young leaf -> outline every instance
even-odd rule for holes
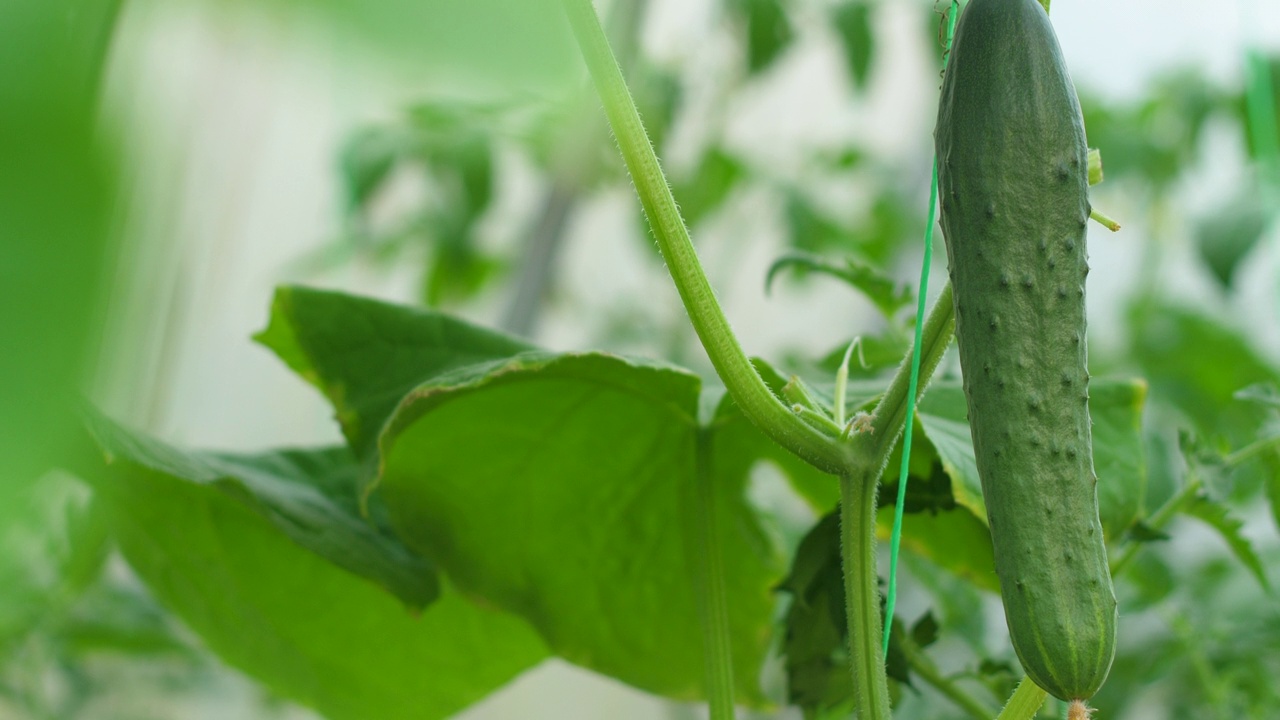
[[[1245,522],[1232,516],[1229,510],[1225,505],[1202,494],[1184,508],[1184,513],[1203,521],[1219,533],[1227,543],[1233,554],[1251,573],[1265,590],[1270,592],[1270,582],[1261,560],[1254,549],[1252,543],[1240,532]]]
[[[895,282],[870,264],[852,257],[846,257],[842,264],[804,253],[792,253],[775,260],[770,267],[766,276],[765,287],[767,292],[777,274],[786,268],[829,275],[842,280],[866,296],[886,318],[891,319],[904,307],[914,302],[913,294],[908,285]]]

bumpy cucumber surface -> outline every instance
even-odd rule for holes
[[[1114,656],[1117,611],[1099,519],[1091,446],[1085,330],[1086,225],[1089,215],[1086,141],[1080,107],[1048,16],[1037,0],[971,0],[961,15],[945,73],[936,133],[942,215],[954,293],[957,335],[977,464],[983,487],[1006,615],[1015,650],[1031,680],[1064,701],[1090,697],[1104,683]]]

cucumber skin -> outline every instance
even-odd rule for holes
[[[971,0],[961,15],[944,77],[936,135],[942,217],[954,293],[956,328],[973,441],[987,509],[1006,617],[1014,647],[1030,679],[1063,701],[1088,698],[1104,683],[1115,654],[1117,609],[1099,518],[1091,445],[1085,330],[1086,225],[1089,217],[1086,140],[1079,103],[1048,16],[1037,0]]]

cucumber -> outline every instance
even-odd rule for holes
[[[961,15],[945,72],[936,131],[941,217],[953,285],[957,335],[973,442],[987,507],[998,575],[1012,643],[1029,677],[1050,694],[1067,701],[1090,698],[1105,681],[1114,656],[1117,610],[1099,518],[1091,445],[1085,329],[1086,224],[1090,216],[1087,145],[1079,103],[1048,16],[1037,0],[971,0]]]

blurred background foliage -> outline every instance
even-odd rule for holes
[[[1193,67],[1166,69],[1135,95],[1107,96],[1080,85],[1089,144],[1102,150],[1106,179],[1094,203],[1127,227],[1121,236],[1091,230],[1092,278],[1110,287],[1091,299],[1090,320],[1099,328],[1090,362],[1095,376],[1144,378],[1136,514],[1110,539],[1126,574],[1117,582],[1122,611],[1121,650],[1098,705],[1113,717],[1269,717],[1280,713],[1280,615],[1269,585],[1280,559],[1280,58],[1242,47],[1240,82],[1225,83]],[[157,604],[116,552],[94,495],[58,465],[75,473],[86,457],[73,406],[79,390],[100,395],[104,375],[134,365],[129,332],[111,333],[119,297],[154,282],[129,252],[140,242],[126,219],[139,191],[129,158],[129,130],[106,121],[113,36],[129,20],[129,4],[111,0],[20,1],[0,8],[0,716],[70,718],[309,717],[308,713],[226,669],[201,641]],[[586,223],[602,197],[630,191],[592,90],[582,82],[576,51],[553,0],[344,3],[279,1],[255,10],[230,0],[205,10],[223,22],[297,23],[323,28],[354,56],[388,60],[388,75],[410,75],[430,90],[378,119],[346,127],[331,150],[337,213],[309,247],[272,272],[282,279],[322,282],[347,270],[412,276],[412,300],[426,306],[481,318],[506,332],[559,343],[558,315],[580,327],[570,342],[664,358],[710,373],[677,305],[645,296],[645,288],[661,287],[663,272],[636,203],[628,202],[622,222],[591,227],[619,230],[638,242],[616,263],[648,263],[641,271],[659,285],[628,285],[621,297],[598,302],[565,287],[575,223]],[[911,323],[909,308],[920,256],[930,144],[924,136],[896,156],[867,141],[817,142],[804,156],[771,163],[768,148],[751,147],[729,113],[761,93],[809,44],[836,48],[844,103],[863,108],[897,97],[876,84],[889,76],[885,3],[869,0],[715,0],[708,10],[725,31],[709,41],[728,48],[709,95],[696,52],[650,57],[644,32],[650,0],[616,0],[602,7],[610,35],[694,237],[740,228],[727,219],[763,206],[772,209],[772,297],[812,298],[815,286],[864,310],[855,327],[826,328],[826,336],[773,348],[773,360],[808,380],[820,397],[853,334],[862,338],[856,380],[874,382],[901,359]],[[960,717],[938,684],[919,679],[931,669],[996,707],[1018,677],[996,597],[973,580],[982,530],[950,485],[962,475],[937,431],[926,427],[919,462],[912,455],[917,546],[907,545],[905,586],[891,666],[904,717]],[[845,711],[840,583],[831,583],[830,521],[777,511],[776,530],[797,555],[779,597],[787,608],[778,635],[785,689],[774,694],[799,705],[805,718]],[[910,2],[919,64],[935,68],[941,57],[941,6]],[[713,281],[736,277],[741,261],[732,249],[709,247]],[[158,374],[140,396],[159,398],[167,388]],[[153,349],[163,364],[177,362],[173,349]],[[759,291],[765,273],[735,282]],[[672,717],[691,716],[682,704],[662,707]],[[512,211],[513,186],[527,200]],[[929,533],[952,544],[930,547]]]

